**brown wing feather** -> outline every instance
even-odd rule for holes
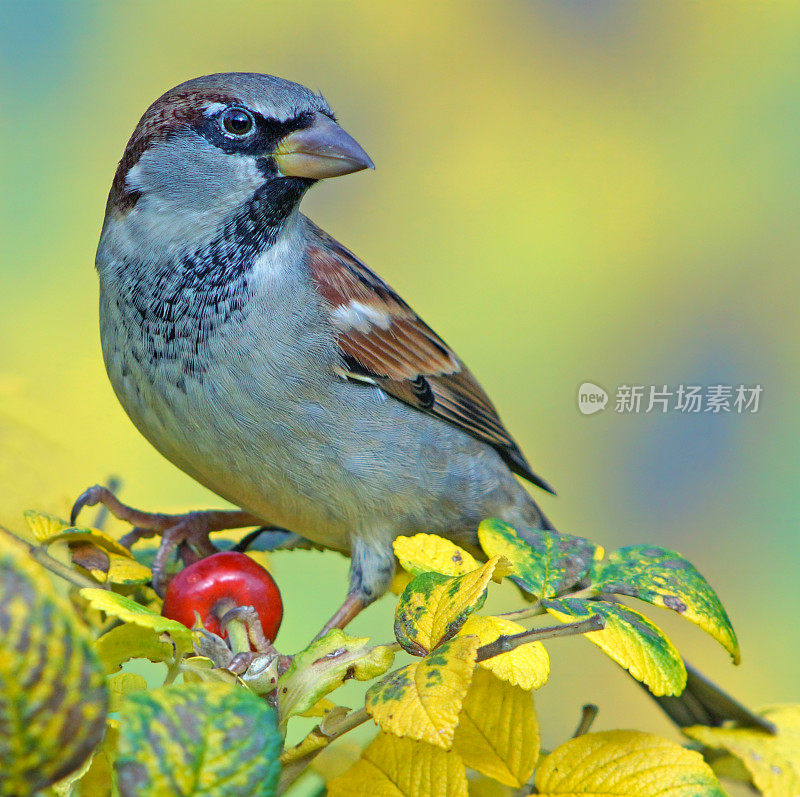
[[[321,295],[329,303],[346,371],[356,378],[369,378],[387,393],[415,408],[449,422],[473,436],[492,445],[513,471],[548,491],[553,492],[548,484],[534,474],[520,450],[503,425],[493,404],[467,368],[441,338],[382,280],[332,237],[308,221],[311,243],[308,249],[308,263]]]

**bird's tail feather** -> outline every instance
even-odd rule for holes
[[[757,714],[729,695],[686,662],[687,683],[682,695],[676,696],[658,697],[651,695],[665,713],[681,728],[693,725],[719,726],[728,721],[732,721],[741,726],[757,727],[770,733],[776,733],[776,726]]]

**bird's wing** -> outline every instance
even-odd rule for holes
[[[441,338],[384,282],[356,257],[333,238],[309,221],[310,241],[307,252],[310,269],[319,291],[330,307],[332,323],[338,334],[338,342],[342,357],[341,375],[354,380],[374,383],[387,393],[421,411],[442,419],[494,447],[513,471],[551,493],[553,488],[532,472],[529,464],[503,425],[492,403],[471,373]]]

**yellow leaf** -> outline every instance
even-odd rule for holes
[[[724,792],[714,774],[701,755],[652,734],[635,731],[607,731],[588,734],[569,740],[543,759],[537,768],[535,784],[541,797],[577,797],[577,795],[643,797],[724,797]]]
[[[179,652],[186,652],[192,648],[192,638],[191,631],[180,623],[164,617],[137,603],[129,598],[107,590],[91,588],[82,588],[80,593],[93,607],[126,622],[131,622],[143,627],[152,629],[158,633],[168,633]]]
[[[403,592],[397,606],[395,616],[395,635],[402,648],[415,655],[423,655],[456,634],[467,618],[483,602],[487,585],[498,562],[498,558],[493,558],[480,568],[456,577],[450,577],[434,572],[427,572],[416,577]]]
[[[26,522],[38,543],[46,542],[70,526],[66,522],[52,514],[30,510],[26,510],[23,514]]]
[[[481,662],[480,666],[490,671],[499,678],[513,685],[521,687],[526,690],[537,689],[546,683],[550,670],[549,656],[542,642],[531,642],[512,650]],[[494,642],[500,635],[511,635],[523,632],[525,628],[519,624],[501,617],[483,617],[473,614],[468,618],[458,635],[474,635],[478,637],[481,646]]]
[[[163,662],[168,661],[172,658],[173,652],[172,647],[169,643],[159,640],[157,633],[152,629],[133,624],[125,624],[116,627],[100,637],[95,641],[94,646],[96,652],[107,673],[112,673],[117,671],[123,662],[133,658],[144,658],[154,662]]]
[[[115,553],[132,559],[132,553],[115,539],[104,532],[93,528],[67,528],[67,529],[51,537],[47,541],[48,545],[60,542],[71,544],[79,544],[84,543],[94,545],[110,553]]]
[[[765,797],[781,797],[800,794],[800,705],[785,705],[766,710],[760,713],[777,726],[778,733],[774,735],[755,728],[718,728],[703,726],[694,726],[683,730],[686,735],[707,747],[716,750],[726,750],[733,754],[742,762],[754,784]]]
[[[303,759],[319,750],[321,750],[330,744],[331,739],[320,732],[319,727],[315,727],[297,744],[284,750],[280,757],[281,765],[284,767],[296,761]]]
[[[412,576],[403,570],[399,570],[394,576],[389,589],[394,595],[400,595],[412,580]]]
[[[336,704],[326,698],[322,698],[299,716],[301,716],[308,718],[326,717],[333,709],[337,708]]]
[[[119,725],[116,720],[108,720],[104,739],[102,743],[95,751],[88,769],[78,780],[78,793],[83,797],[112,797],[112,793],[117,795],[119,791],[111,786],[117,781],[113,771],[113,761],[116,751],[119,733],[118,729]]]
[[[433,571],[449,576],[459,576],[480,568],[480,563],[473,556],[452,542],[436,535],[421,533],[410,537],[398,537],[394,542],[394,551],[403,569],[415,576],[425,572]]]
[[[328,797],[352,797],[355,793],[374,797],[467,797],[467,784],[463,763],[455,752],[447,752],[428,744],[381,733],[365,750],[360,760],[349,770],[328,784]]]
[[[471,682],[478,643],[477,637],[455,637],[442,644],[425,657],[391,674],[371,687],[366,693],[366,709],[383,730],[399,736],[406,736],[447,749],[451,747],[461,705]]]
[[[509,787],[502,784],[491,778],[481,776],[476,778],[471,777],[468,781],[468,791],[469,797],[514,797],[518,793]]]
[[[600,648],[615,661],[630,672],[633,677],[647,685],[654,695],[680,695],[685,686],[687,675],[683,660],[675,647],[659,628],[643,615],[621,604],[581,599],[564,598],[559,600],[543,601],[543,605],[550,614],[565,622],[583,619],[599,614],[605,621],[604,630],[586,633],[585,637]]]
[[[239,676],[228,670],[215,667],[212,660],[203,656],[191,656],[182,660],[180,667],[185,683],[221,683],[231,685],[240,685],[244,682]]]
[[[147,682],[141,675],[131,672],[122,672],[107,677],[107,684],[109,692],[109,711],[114,712],[119,711],[127,695],[147,689]]]
[[[151,580],[152,576],[150,569],[138,562],[130,556],[124,556],[117,554],[109,553],[109,566],[107,576],[107,581],[114,584],[128,585],[129,584],[143,584],[147,583]]]
[[[532,773],[538,757],[539,745],[539,730],[532,697],[529,692],[500,680],[490,673],[479,669],[475,673],[464,703],[455,734],[453,749],[460,755],[466,766],[510,786],[522,787]]]

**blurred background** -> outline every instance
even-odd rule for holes
[[[751,706],[798,700],[798,602],[798,321],[800,12],[794,4],[613,2],[389,3],[6,2],[0,3],[0,94],[4,110],[0,134],[0,522],[20,530],[22,509],[30,507],[60,512],[87,486],[116,472],[125,481],[121,498],[146,510],[218,507],[222,503],[160,457],[129,423],[107,383],[99,348],[94,254],[110,180],[129,134],[147,105],[167,88],[197,74],[235,70],[271,72],[320,89],[378,166],[375,171],[320,185],[306,199],[303,210],[384,276],[463,357],[489,392],[536,470],[556,487],[558,498],[536,495],[559,529],[594,538],[608,548],[647,541],[673,547],[691,559],[718,590],[740,636],[744,663],[736,669],[713,640],[666,612],[651,610],[687,657]],[[537,695],[545,746],[552,748],[572,732],[584,701],[600,704],[597,728],[634,727],[672,733],[640,689],[589,642],[567,638],[550,643],[553,677]],[[296,553],[270,559],[287,607],[279,646],[288,652],[303,646],[345,594],[347,562],[335,553]],[[613,393],[622,384],[762,384],[761,406],[756,414],[616,414]],[[393,600],[386,598],[359,618],[352,630],[382,640],[390,635]],[[577,388],[592,380],[612,394],[607,410],[587,417],[577,411]],[[492,599],[492,608],[512,608],[520,600],[511,589]]]

